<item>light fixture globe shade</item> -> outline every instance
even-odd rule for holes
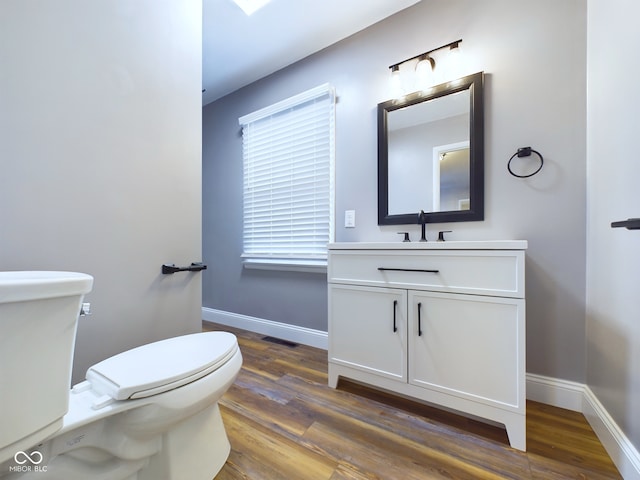
[[[445,76],[447,81],[460,77],[463,73],[463,62],[460,44],[453,44],[443,55],[442,64],[443,75]]]
[[[402,79],[400,73],[398,65],[391,67],[391,74],[389,82],[389,86],[392,98],[398,98],[403,97],[405,93],[402,84]]]
[[[418,90],[425,90],[433,86],[435,82],[434,71],[434,66],[435,62],[429,57],[425,57],[420,59],[416,65],[415,69],[416,75],[416,86]]]

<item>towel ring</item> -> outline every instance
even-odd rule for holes
[[[508,162],[507,167],[509,173],[515,177],[522,178],[527,178],[532,176],[538,173],[542,169],[544,162],[543,156],[537,151],[532,149],[531,147],[521,147],[523,148],[518,148],[517,153],[513,154]],[[518,157],[519,158],[531,156],[531,152],[535,154],[539,157],[540,161],[540,165],[533,173],[525,175],[519,175],[513,172],[511,168],[511,163],[514,158]]]

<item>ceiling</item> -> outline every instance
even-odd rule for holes
[[[203,90],[203,106],[215,100],[337,42],[421,0],[273,0],[249,17],[231,0],[203,0]]]

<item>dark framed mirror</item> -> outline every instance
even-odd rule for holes
[[[378,104],[378,225],[419,224],[418,214],[423,209],[425,223],[434,223],[484,220],[484,105],[483,90],[484,74],[480,72],[393,100]]]

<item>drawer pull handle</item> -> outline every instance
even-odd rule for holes
[[[439,270],[427,269],[412,269],[400,268],[396,268],[378,267],[379,272],[380,271],[394,271],[413,272],[434,273],[439,273]]]
[[[420,302],[417,304],[418,310],[418,336],[422,336],[421,321],[421,309],[422,305]]]
[[[394,333],[397,332],[396,316],[397,304],[398,303],[397,300],[394,300],[393,305],[393,331]]]

